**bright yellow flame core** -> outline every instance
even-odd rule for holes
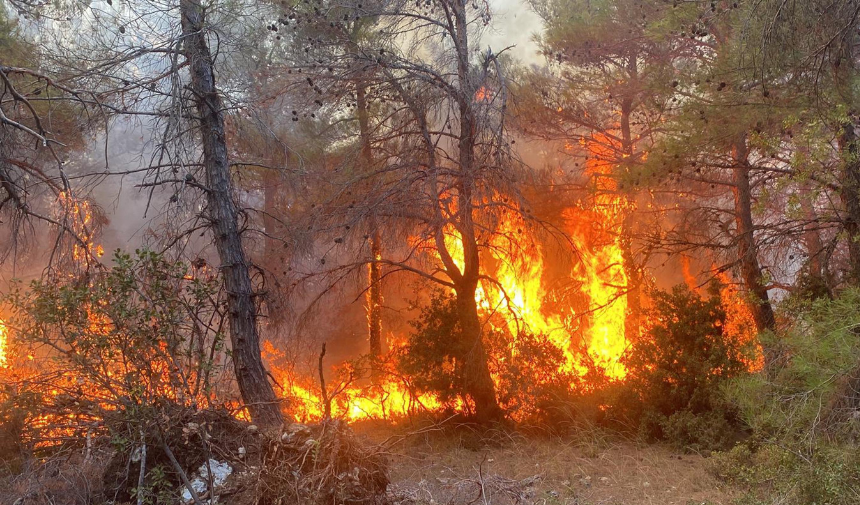
[[[8,342],[8,330],[3,320],[0,318],[0,368],[5,368],[8,364],[7,350]]]
[[[495,232],[486,245],[482,263],[483,271],[496,282],[482,281],[476,292],[478,307],[485,314],[506,314],[505,322],[514,338],[524,329],[543,336],[564,354],[565,359],[560,371],[582,376],[588,371],[587,362],[591,362],[611,380],[622,380],[627,374],[620,360],[628,346],[626,331],[628,278],[624,266],[624,249],[617,231],[634,207],[626,197],[618,193],[611,171],[609,147],[599,137],[585,145],[590,153],[585,172],[594,182],[596,191],[587,208],[575,207],[564,213],[567,238],[575,245],[579,259],[568,276],[571,285],[578,286],[587,301],[587,307],[579,307],[580,313],[571,307],[562,308],[546,306],[552,295],[546,286],[547,272],[544,247],[529,235],[529,227],[521,213],[513,210],[503,214]],[[371,388],[346,388],[332,405],[332,416],[350,420],[404,416],[419,406],[432,410],[441,406],[436,399],[428,395],[416,398],[400,384],[390,381],[383,385]],[[290,408],[299,419],[318,419],[323,416],[322,401],[316,388],[297,385],[292,374],[284,374],[283,387],[294,404]],[[452,225],[444,229],[445,247],[460,271],[464,270],[464,250],[461,235]],[[429,247],[428,253],[438,256],[438,252]]]
[[[347,388],[331,402],[331,417],[354,421],[368,419],[383,419],[402,418],[420,409],[433,411],[440,408],[441,404],[433,395],[427,394],[415,396],[404,389],[401,385],[391,382],[382,386],[365,388],[355,387]],[[323,417],[323,401],[320,394],[308,387],[293,383],[285,385],[290,392],[290,409],[300,422],[315,421]]]

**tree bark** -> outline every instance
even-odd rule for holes
[[[370,238],[370,244],[372,261],[369,265],[369,285],[367,293],[369,340],[370,353],[374,360],[376,360],[381,357],[384,351],[384,342],[382,332],[382,298],[380,265],[378,261],[381,257],[381,241],[378,231],[373,231]],[[375,365],[373,370],[376,371]]]
[[[642,309],[641,303],[642,275],[633,252],[632,235],[633,216],[622,215],[620,245],[622,252],[623,267],[627,278],[627,291],[626,295],[627,309],[625,316],[625,339],[629,342],[637,340],[640,332]],[[634,108],[633,96],[625,96],[621,103],[620,127],[621,133],[623,163],[632,160],[634,152],[634,143],[632,135],[631,118]],[[631,82],[638,81],[637,51],[628,58],[627,68],[628,78]],[[626,195],[619,197],[627,199]]]
[[[807,289],[810,289],[813,296],[822,296],[833,297],[825,258],[826,252],[817,225],[817,214],[810,198],[802,198],[800,203],[805,221],[802,241],[807,254],[807,260],[804,266],[807,277]],[[801,189],[812,195],[812,185],[807,181]]]
[[[238,210],[233,198],[233,187],[228,160],[222,100],[215,86],[214,64],[205,35],[205,13],[203,7],[194,0],[180,0],[180,6],[182,31],[184,39],[184,52],[190,64],[191,89],[195,96],[203,151],[203,160],[207,181],[207,216],[211,222],[215,245],[220,261],[220,271],[227,295],[228,320],[232,347],[232,355],[238,387],[254,422],[266,429],[276,428],[283,423],[278,401],[264,369],[261,356],[256,310],[247,257],[244,251],[238,221]]]
[[[748,159],[749,152],[746,143],[746,139],[744,135],[732,144],[733,170],[733,186],[738,254],[738,259],[742,279],[751,299],[750,306],[758,331],[771,330],[775,328],[775,318],[766,287],[762,282],[761,270],[757,257],[757,248],[754,237],[754,226],[751,207],[752,203],[750,180],[750,165]]]
[[[284,189],[283,179],[278,172],[266,169],[262,175],[263,193],[263,228],[265,233],[262,260],[262,264],[271,266],[266,276],[265,293],[263,299],[266,309],[266,318],[267,324],[277,327],[283,324],[288,318],[288,312],[281,282],[282,273],[271,271],[276,268],[281,267],[287,263],[286,257],[287,252],[279,238],[282,234],[283,230],[276,216],[280,213],[283,205],[282,196]],[[273,162],[286,164],[289,158],[273,157]]]
[[[488,359],[483,340],[481,324],[475,299],[475,292],[477,284],[472,288],[463,284],[456,292],[456,306],[463,337],[465,341],[467,352],[464,358],[464,388],[475,404],[475,413],[478,420],[483,422],[488,421],[492,422],[501,419],[503,413],[496,400],[495,389],[487,364]]]
[[[378,261],[381,257],[381,238],[379,232],[376,228],[376,219],[371,219],[370,245],[371,253],[371,260],[368,266],[368,288],[366,297],[368,324],[368,333],[370,354],[373,361],[371,365],[372,379],[376,380],[378,376],[378,359],[382,356],[384,345],[382,330],[382,299],[381,270]],[[357,110],[361,143],[361,156],[366,170],[371,170],[373,166],[373,157],[369,126],[369,114],[364,83],[358,83],[356,91],[356,106]]]
[[[844,208],[843,227],[847,235],[849,258],[850,264],[848,272],[850,282],[855,285],[860,284],[860,147],[855,123],[848,120],[842,127],[842,131],[839,137],[839,146],[842,156],[842,163],[840,197]]]
[[[457,226],[463,245],[464,266],[461,278],[455,279],[456,301],[464,338],[469,350],[464,362],[465,384],[467,392],[475,403],[475,414],[479,421],[496,421],[502,419],[502,412],[496,400],[495,386],[490,375],[487,356],[483,341],[482,331],[475,298],[480,271],[480,261],[474,219],[475,208],[473,202],[476,174],[475,158],[476,122],[474,107],[474,86],[470,78],[468,27],[466,12],[466,0],[454,0],[453,9],[456,37],[458,82],[459,92],[457,97],[459,113],[458,155],[459,173],[457,184]]]

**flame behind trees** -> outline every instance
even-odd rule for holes
[[[9,336],[8,333],[8,329],[4,321],[0,318],[0,369],[7,367],[8,361],[8,347],[9,343],[8,340]]]
[[[158,409],[166,403],[199,408],[229,402],[231,389],[225,367],[224,338],[217,301],[219,288],[217,277],[202,271],[190,272],[188,266],[151,252],[141,251],[134,256],[118,253],[113,258],[115,265],[109,269],[93,270],[85,277],[64,277],[35,281],[26,288],[16,284],[3,301],[10,311],[7,321],[15,330],[15,354],[29,357],[20,363],[9,363],[18,383],[18,394],[33,394],[40,408],[28,422],[27,438],[45,447],[107,423],[113,428],[125,429],[134,424],[128,435],[137,438],[137,423],[152,423],[148,409]]]
[[[371,181],[376,186],[359,211],[349,204],[353,221],[356,214],[371,215],[377,223],[397,223],[399,229],[412,228],[411,235],[420,237],[413,247],[431,247],[439,253],[437,265],[422,265],[389,256],[371,260],[393,269],[402,268],[455,291],[457,310],[471,351],[465,356],[466,386],[479,418],[498,419],[501,414],[489,369],[476,297],[483,271],[481,255],[496,234],[502,193],[515,194],[510,178],[516,162],[511,156],[504,111],[506,100],[504,66],[490,50],[475,61],[470,39],[475,29],[486,24],[488,6],[453,0],[442,0],[442,11],[431,5],[398,0],[365,5],[358,1],[336,6],[336,13],[319,9],[305,12],[300,5],[278,22],[287,27],[310,25],[319,36],[302,43],[307,46],[290,68],[320,97],[316,103],[332,98],[335,108],[343,95],[338,91],[360,80],[373,104],[388,113],[384,121],[373,119],[369,130],[374,154],[372,174],[362,174],[361,182]],[[359,40],[348,37],[355,18],[379,18],[375,36]],[[459,234],[462,257],[458,266],[446,237],[451,228]],[[476,102],[475,94],[481,86],[493,86],[498,90],[489,101]],[[438,51],[445,56],[429,62],[422,56]],[[355,181],[348,181],[349,192],[357,187]],[[429,16],[433,23],[421,21]],[[423,38],[410,36],[422,32]],[[443,40],[457,41],[453,46]]]

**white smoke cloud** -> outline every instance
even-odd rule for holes
[[[493,17],[490,27],[483,36],[482,45],[491,47],[495,53],[509,46],[516,46],[509,50],[521,63],[528,65],[541,63],[543,58],[538,55],[538,48],[533,39],[534,35],[542,30],[543,23],[539,16],[532,10],[524,0],[490,0]]]

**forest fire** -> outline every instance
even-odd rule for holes
[[[858,423],[860,380],[860,119],[857,108],[860,9],[854,0],[679,2],[636,0],[533,0],[521,5],[447,0],[302,2],[97,2],[91,10],[69,2],[0,1],[0,436],[0,502],[36,505],[211,503],[373,505],[381,503],[651,503],[754,501],[763,503],[852,505],[860,491]]]
[[[488,326],[509,336],[509,354],[490,355],[492,361],[517,360],[516,340],[526,331],[554,348],[563,358],[558,364],[558,371],[571,377],[570,390],[589,388],[581,379],[594,369],[611,381],[624,381],[627,372],[621,359],[629,347],[628,310],[628,279],[624,267],[624,252],[618,233],[612,233],[632,208],[616,191],[615,183],[600,156],[594,155],[587,165],[587,172],[597,190],[587,203],[568,208],[562,213],[564,240],[574,245],[575,259],[563,280],[578,293],[578,298],[559,300],[559,295],[547,287],[553,284],[546,246],[530,232],[529,224],[517,208],[503,213],[484,253],[488,279],[479,284],[475,297],[481,316]],[[458,411],[467,407],[462,399],[443,401],[434,394],[417,392],[408,378],[397,372],[393,363],[403,347],[405,336],[389,335],[389,354],[380,357],[374,366],[380,373],[372,378],[352,362],[338,366],[336,375],[323,394],[317,378],[298,374],[274,364],[282,353],[266,341],[265,352],[291,417],[306,422],[331,417],[349,421],[402,418],[420,412]],[[727,273],[720,276],[725,286],[721,295],[728,312],[727,330],[738,340],[746,342],[754,338],[755,330],[750,313],[740,295],[731,285]],[[83,264],[89,255],[101,255],[101,247],[92,241],[93,214],[86,201],[74,202],[64,196],[60,198],[63,208],[71,211],[87,246],[73,244],[75,263]],[[87,307],[86,330],[91,334],[110,339],[117,328],[104,314],[102,307]],[[169,382],[166,344],[162,340],[152,354],[154,382]],[[464,269],[462,238],[452,226],[445,229],[445,244],[458,268]],[[7,332],[0,321],[0,367],[6,364],[5,343]],[[178,401],[176,391],[158,386],[159,394]],[[45,425],[62,425],[63,418],[43,418],[39,422]],[[498,370],[492,369],[493,379],[498,389],[503,386]],[[437,250],[428,247],[424,252],[439,262]],[[694,280],[687,263],[684,270],[686,282]],[[54,428],[53,435],[64,435],[66,428]],[[184,274],[184,282],[194,281],[194,275]],[[760,369],[760,361],[749,365],[751,369]],[[62,387],[79,387],[77,382]],[[320,362],[320,373],[326,373]],[[129,370],[116,370],[123,375]],[[239,417],[248,415],[240,410]]]
[[[584,376],[590,368],[597,369],[610,380],[622,380],[626,372],[620,360],[626,349],[627,280],[623,265],[622,251],[617,237],[595,230],[593,222],[618,221],[622,206],[615,196],[607,193],[596,200],[590,209],[574,208],[564,214],[567,227],[564,239],[574,244],[578,258],[566,281],[580,290],[585,299],[580,305],[552,303],[554,295],[547,287],[548,274],[544,246],[528,234],[529,226],[519,211],[505,212],[487,248],[484,262],[491,278],[480,283],[474,297],[487,325],[510,335],[511,359],[517,359],[515,342],[522,331],[527,331],[554,347],[563,357],[558,372],[575,377]],[[431,411],[447,407],[431,394],[415,394],[403,377],[390,373],[374,384],[362,387],[352,382],[360,375],[347,364],[341,371],[344,381],[327,393],[331,400],[330,415],[350,420],[401,417],[417,411]],[[313,380],[300,380],[292,373],[276,370],[276,376],[290,402],[289,411],[299,420],[318,420],[324,416],[326,400]],[[460,271],[464,268],[463,246],[460,234],[450,225],[445,231],[445,245]],[[386,361],[399,352],[396,338],[394,344]],[[436,249],[428,247],[426,252],[440,262]],[[601,230],[613,229],[610,222],[597,228]],[[494,375],[494,381],[499,388],[500,377]],[[503,356],[494,356],[493,360],[505,360]],[[571,382],[571,390],[579,386]],[[269,346],[267,353],[276,352]]]
[[[572,378],[568,388],[573,390],[593,387],[581,380],[591,371],[596,371],[610,381],[623,381],[627,374],[623,358],[631,345],[630,338],[640,338],[651,323],[643,316],[635,328],[628,328],[630,312],[629,296],[641,296],[632,289],[625,265],[625,251],[621,233],[625,220],[636,210],[635,204],[619,192],[613,171],[611,141],[604,135],[581,143],[588,153],[584,172],[593,189],[587,202],[563,210],[563,240],[573,245],[575,259],[562,280],[579,294],[565,299],[550,288],[555,271],[551,273],[544,244],[530,233],[529,225],[520,209],[513,207],[500,215],[494,232],[484,250],[482,262],[487,274],[476,290],[475,300],[487,327],[509,335],[509,356],[490,356],[491,361],[517,360],[516,340],[526,331],[553,347],[563,358],[558,364],[558,371]],[[395,359],[404,337],[392,337],[392,349],[381,360],[385,373],[370,382],[349,363],[339,368],[340,382],[323,396],[318,382],[312,379],[300,379],[293,373],[275,369],[285,397],[290,400],[288,410],[298,420],[318,420],[328,416],[350,420],[399,418],[420,411],[433,411],[453,408],[430,393],[418,394],[411,388],[408,379],[392,371],[390,362]],[[755,340],[755,323],[745,301],[725,272],[718,276],[722,289],[720,296],[727,315],[726,336],[740,346]],[[460,271],[464,270],[464,248],[460,233],[450,224],[444,231],[445,247]],[[421,245],[417,237],[411,240],[441,266],[440,254],[433,245]],[[681,256],[686,282],[694,282],[687,258]],[[760,369],[762,359],[758,358],[747,365],[750,370]],[[491,370],[497,389],[501,387],[501,378]],[[452,410],[464,407],[461,400]]]

